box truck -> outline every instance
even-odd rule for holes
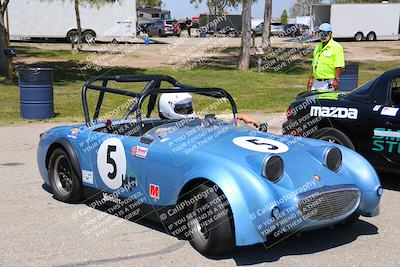
[[[351,38],[357,41],[367,40],[371,41],[378,40],[399,40],[400,32],[400,3],[376,3],[374,4],[316,4],[311,6],[312,28],[315,29],[321,24],[325,22],[331,23],[333,28],[333,36],[337,38]]]
[[[10,40],[28,40],[34,38],[66,38],[70,40],[76,39],[77,33],[77,27],[74,4],[74,0],[19,0],[10,2],[8,7],[9,17]],[[136,0],[121,0],[114,3],[108,3],[101,5],[91,5],[84,1],[80,1],[80,13],[83,38],[84,42],[91,42],[93,39],[101,41],[132,41],[136,35]]]

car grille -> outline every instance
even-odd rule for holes
[[[360,201],[360,191],[355,187],[350,185],[342,186],[334,186],[330,187],[326,186],[321,188],[303,193],[298,195],[298,207],[304,217],[313,220],[318,220],[318,221],[344,218],[353,213],[358,206]]]

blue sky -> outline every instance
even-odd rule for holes
[[[200,13],[203,13],[209,10],[208,9],[207,6],[203,3],[198,10],[195,9],[195,5],[191,4],[189,0],[163,0],[165,9],[170,9],[172,17],[181,18],[191,17]],[[290,10],[288,9],[294,4],[295,0],[273,0],[273,17],[280,17],[284,9]],[[263,0],[258,0],[258,3],[254,4],[252,8],[252,18],[263,18],[263,14],[265,1]],[[235,9],[228,11],[232,14],[241,14],[241,7],[237,8],[239,9]],[[202,0],[205,2],[207,0]]]

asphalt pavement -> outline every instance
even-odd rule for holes
[[[57,201],[45,189],[36,165],[36,152],[40,133],[57,124],[45,123],[36,123],[13,126],[0,127],[0,139],[2,143],[0,150],[0,191],[1,195],[0,214],[0,266],[206,266],[210,265],[221,266],[249,265],[258,264],[272,266],[400,266],[400,182],[399,177],[388,175],[383,176],[383,184],[386,189],[381,204],[381,214],[374,218],[363,218],[351,226],[338,226],[333,228],[309,232],[290,237],[270,247],[263,245],[239,248],[233,254],[218,258],[207,258],[196,252],[188,242],[177,239],[165,233],[159,225],[146,221],[136,223],[115,217],[98,210],[91,209],[81,204],[67,204]],[[86,228],[90,227],[91,218],[103,222],[103,230],[99,235],[87,234]],[[278,131],[278,124],[270,126],[272,130]],[[86,213],[85,221],[76,215]],[[263,121],[274,119],[263,117]]]

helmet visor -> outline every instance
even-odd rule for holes
[[[191,100],[190,102],[184,103],[179,103],[175,104],[175,108],[174,109],[175,113],[183,115],[188,115],[193,114],[193,108]]]

